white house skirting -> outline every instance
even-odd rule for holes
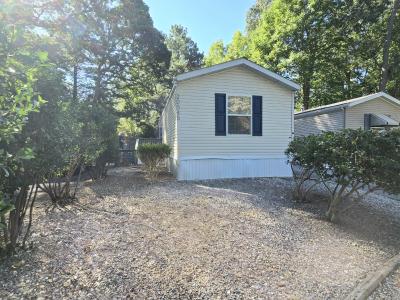
[[[287,157],[276,158],[246,157],[241,158],[237,157],[231,158],[220,158],[216,157],[210,158],[196,158],[192,158],[180,159],[177,165],[177,180],[201,180],[208,179],[231,178],[273,177],[291,177],[292,175],[290,167],[287,163]]]

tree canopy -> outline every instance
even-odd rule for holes
[[[201,67],[203,59],[203,53],[200,52],[197,45],[188,35],[188,29],[180,25],[173,25],[170,30],[170,32],[166,38],[166,45],[171,54],[170,68],[171,76],[173,77],[179,74],[187,71],[196,69]]]
[[[130,74],[133,84],[127,85],[123,90],[123,96],[119,98],[118,107],[122,118],[120,122],[119,129],[126,134],[140,135],[146,137],[150,137],[154,136],[158,121],[160,115],[173,82],[173,78],[180,73],[200,68],[203,60],[203,55],[199,50],[197,45],[190,37],[186,28],[179,25],[173,25],[169,33],[165,38],[163,35],[163,47],[167,47],[168,55],[163,55],[162,64],[149,64],[153,59],[138,61],[130,70]]]
[[[398,0],[348,1],[259,0],[258,0],[248,11],[246,22],[246,35],[235,33],[230,43],[225,47],[220,40],[212,44],[205,60],[206,65],[211,65],[241,56],[249,58],[267,68],[299,83],[301,87],[298,97],[298,104],[305,108],[332,103],[378,91],[386,91],[396,97],[400,96],[399,48],[400,44],[400,20],[398,14],[400,4]]]

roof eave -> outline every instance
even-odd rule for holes
[[[360,97],[362,99],[357,99],[345,101],[347,103],[343,103],[332,106],[322,106],[318,108],[300,112],[295,113],[295,119],[299,119],[301,118],[314,116],[338,110],[345,108],[350,108],[375,99],[381,97],[396,105],[400,106],[400,102],[399,100],[384,92],[377,92],[379,93],[371,94],[366,96]]]
[[[294,119],[300,119],[306,117],[310,117],[314,116],[328,113],[341,110],[349,106],[348,104],[342,104],[336,106],[318,109],[317,110],[301,112],[298,112],[294,114]]]

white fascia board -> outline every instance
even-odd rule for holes
[[[344,104],[342,104],[340,105],[333,106],[327,107],[321,107],[317,109],[309,111],[297,112],[294,114],[294,118],[295,120],[300,119],[307,117],[311,117],[314,116],[328,113],[341,110],[342,109],[348,106]]]

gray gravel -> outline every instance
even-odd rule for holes
[[[31,251],[21,253],[0,265],[0,298],[18,299],[22,298],[83,299],[93,298],[170,299],[342,299],[362,278],[400,250],[400,203],[381,196],[361,203],[341,215],[336,224],[326,222],[323,217],[326,205],[322,195],[316,195],[313,203],[297,204],[291,200],[290,188],[292,183],[289,179],[252,179],[193,182],[177,182],[166,175],[156,182],[146,181],[140,172],[130,167],[111,170],[108,179],[94,183],[86,182],[80,193],[79,203],[65,209],[45,213],[48,202],[43,196],[35,213]]]

